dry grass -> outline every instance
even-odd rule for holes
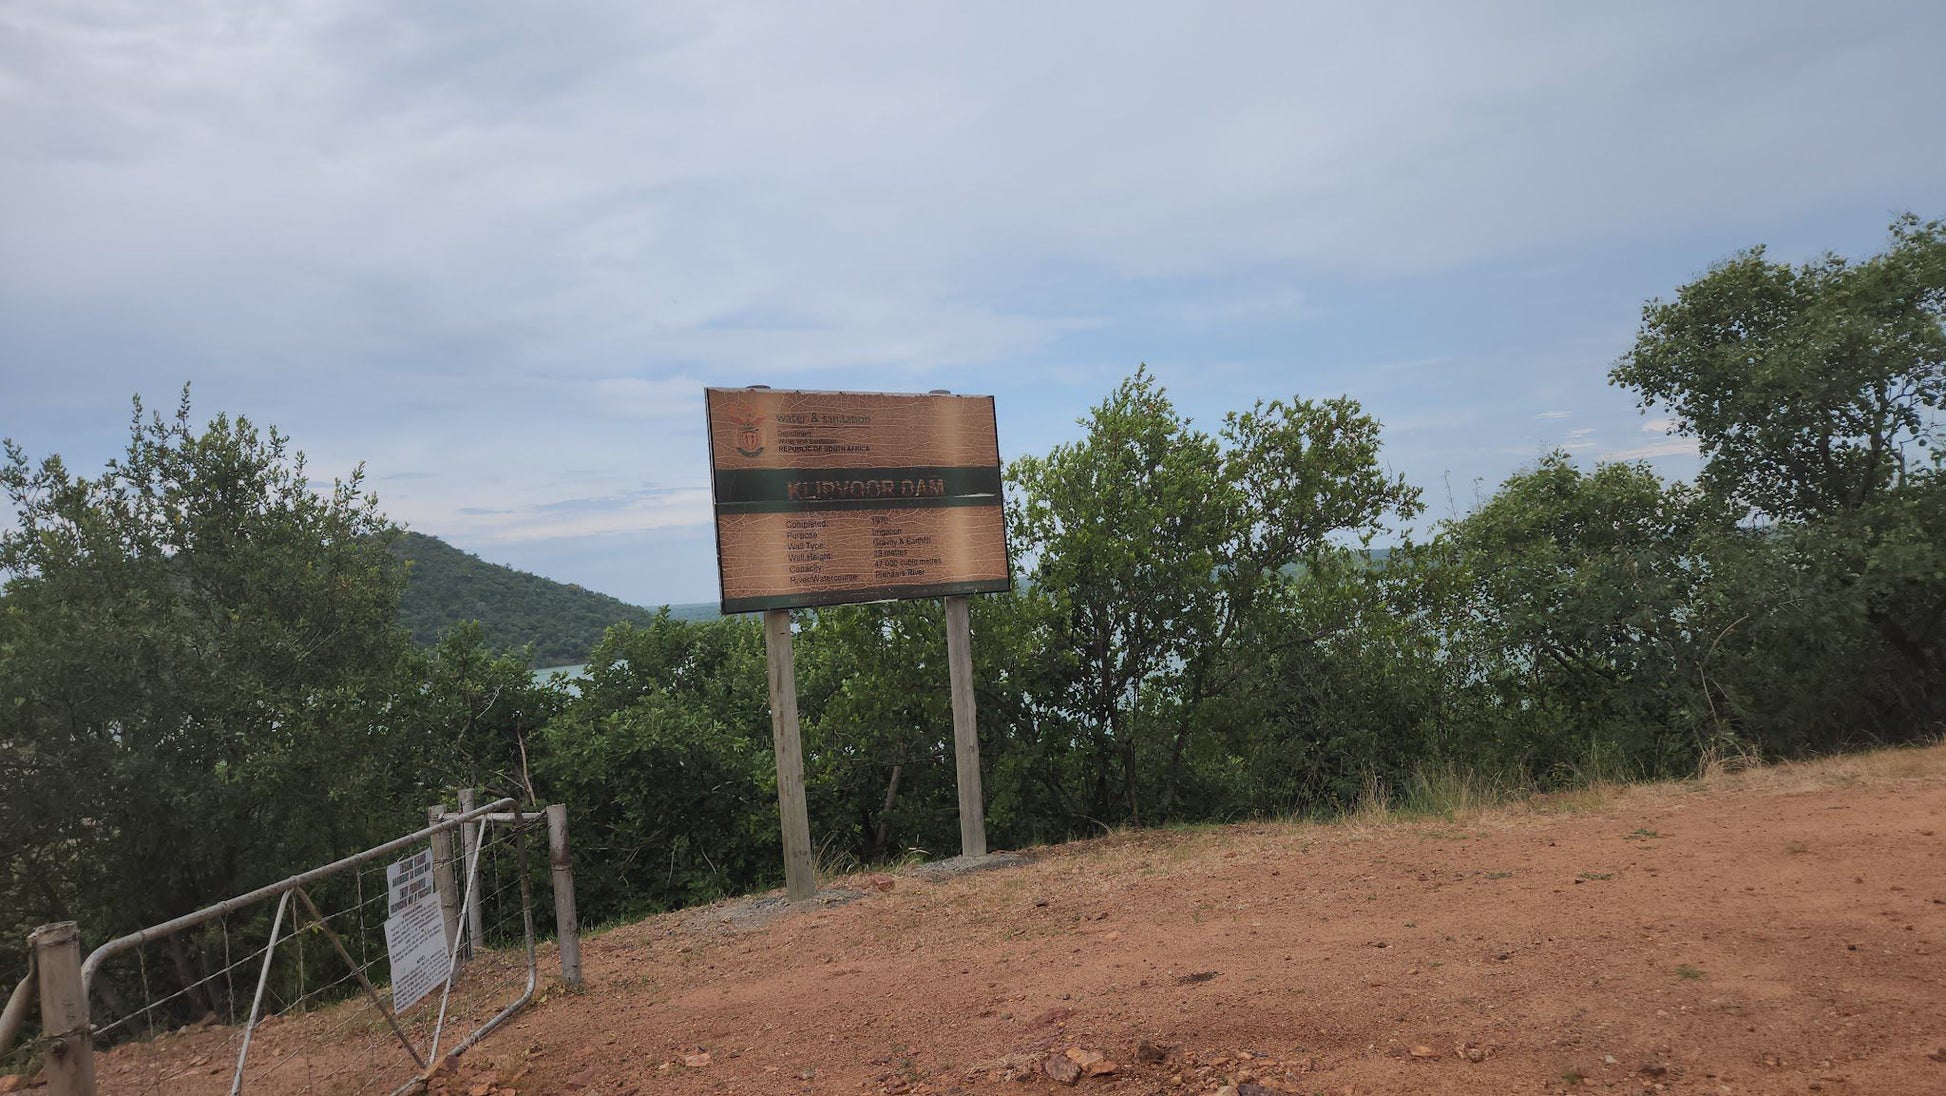
[[[1581,787],[1537,794],[1504,777],[1450,765],[1418,772],[1402,796],[1394,797],[1382,783],[1369,779],[1354,807],[1336,817],[1253,824],[1182,826],[1160,831],[1124,830],[1102,838],[1059,846],[1063,851],[1095,857],[1108,854],[1111,865],[1160,856],[1174,865],[1201,859],[1209,850],[1229,848],[1239,837],[1275,834],[1299,841],[1360,841],[1405,829],[1501,828],[1544,817],[1653,805],[1708,792],[1784,795],[1848,786],[1890,784],[1946,777],[1946,743],[1895,747],[1798,762],[1766,764],[1746,752],[1706,756],[1694,778],[1643,783],[1597,781]]]
[[[1748,765],[1700,773],[1696,784],[1710,790],[1747,791],[1770,794],[1789,794],[1857,784],[1886,784],[1935,778],[1946,775],[1946,743],[1936,742],[1922,746],[1896,747],[1778,765]]]

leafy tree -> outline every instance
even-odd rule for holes
[[[768,884],[781,873],[762,632],[747,618],[695,623],[676,620],[664,609],[644,628],[618,623],[596,647],[576,696],[544,730],[534,773],[544,799],[568,803],[575,814],[578,898],[585,893],[589,921],[698,902]]]
[[[1123,383],[1081,423],[1088,432],[1082,441],[1057,446],[1045,458],[1021,457],[1008,470],[1017,491],[1013,517],[1016,549],[1033,558],[1032,591],[1049,608],[1049,654],[1068,661],[1066,708],[1090,742],[1092,784],[1084,810],[1091,818],[1141,818],[1138,748],[1160,731],[1141,708],[1143,695],[1178,684],[1200,638],[1190,621],[1215,616],[1216,578],[1230,509],[1217,441],[1181,419],[1146,369]]]
[[[1204,704],[1222,719],[1206,719],[1213,730],[1195,737],[1185,760],[1183,811],[1193,802],[1202,818],[1230,818],[1299,813],[1347,805],[1371,788],[1397,789],[1444,744],[1436,726],[1442,677],[1437,660],[1453,650],[1414,613],[1426,587],[1416,580],[1425,572],[1403,564],[1400,548],[1377,556],[1362,549],[1340,548],[1317,552],[1300,571],[1267,588],[1249,632],[1237,646],[1222,691]]]
[[[1335,564],[1362,573],[1372,539],[1385,530],[1388,515],[1408,520],[1420,511],[1419,492],[1380,465],[1380,425],[1349,398],[1259,402],[1251,410],[1226,414],[1219,436],[1227,512],[1211,614],[1204,622],[1205,641],[1196,646],[1189,664],[1184,719],[1175,726],[1161,797],[1164,810],[1172,808],[1183,786],[1185,756],[1197,734],[1211,731],[1229,744],[1223,756],[1242,756],[1235,743],[1252,735],[1251,717],[1232,703],[1241,678],[1259,673],[1265,662],[1297,646],[1315,644],[1350,627],[1349,619],[1315,621],[1316,627],[1293,631],[1285,625],[1303,612],[1308,593],[1324,586],[1301,580]],[[1359,547],[1349,555],[1331,539],[1342,535]]]
[[[1666,407],[1675,414],[1675,430],[1696,437],[1708,462],[1704,477],[1723,494],[1773,517],[1807,519],[1858,509],[1934,466],[1925,451],[1936,442],[1946,386],[1946,223],[1907,216],[1893,223],[1888,251],[1856,264],[1836,255],[1798,267],[1771,263],[1760,246],[1737,255],[1679,290],[1674,301],[1649,301],[1635,346],[1612,368],[1611,380],[1638,392],[1643,408]]]
[[[1377,468],[1377,425],[1348,400],[1273,402],[1227,416],[1219,435],[1208,435],[1180,416],[1145,368],[1123,383],[1083,421],[1084,439],[1013,463],[1015,545],[1032,561],[1031,592],[1043,607],[1046,651],[1066,666],[1064,695],[1053,703],[1088,740],[1086,818],[1141,820],[1173,806],[1192,741],[1225,688],[1224,675],[1266,589],[1342,531],[1370,537],[1387,514],[1411,515],[1417,509],[1417,491]]]
[[[395,831],[429,802],[417,741],[387,718],[405,638],[393,623],[402,568],[384,548],[391,531],[355,473],[320,494],[284,436],[223,415],[194,430],[186,391],[173,419],[144,415],[138,400],[126,452],[94,479],[73,475],[57,456],[35,464],[10,440],[0,480],[18,514],[18,526],[0,532],[0,752],[0,844],[9,850],[0,899],[10,918],[0,932],[13,942],[27,925],[73,916],[103,936],[150,924]]]
[[[810,807],[820,846],[868,861],[881,858],[900,846],[950,851],[958,845],[957,804],[943,610],[936,600],[832,607],[804,615],[796,649]]]
[[[1565,452],[1555,451],[1507,481],[1496,494],[1449,531],[1470,584],[1471,609],[1456,625],[1485,633],[1470,649],[1493,652],[1482,678],[1507,718],[1497,757],[1528,769],[1589,764],[1661,772],[1694,757],[1702,713],[1696,709],[1692,600],[1702,569],[1693,548],[1704,530],[1727,524],[1703,494],[1682,484],[1666,485],[1644,464],[1609,463],[1583,474]]]
[[[449,629],[429,651],[414,648],[402,657],[401,674],[419,686],[400,698],[391,721],[410,727],[439,752],[422,760],[420,768],[456,785],[485,789],[492,797],[513,796],[531,804],[538,802],[532,772],[541,731],[562,709],[566,696],[558,689],[535,681],[526,652],[504,653],[489,648],[480,622],[466,620]]]
[[[1635,345],[1611,371],[1611,380],[1637,389],[1644,407],[1666,406],[1676,413],[1676,429],[1696,436],[1706,461],[1703,481],[1722,495],[1771,519],[1801,524],[1786,533],[1792,546],[1821,545],[1813,553],[1762,553],[1772,564],[1823,568],[1786,584],[1849,591],[1854,610],[1837,615],[1863,619],[1910,674],[1903,689],[1915,710],[1938,710],[1946,668],[1946,556],[1939,539],[1941,410],[1946,407],[1946,223],[1907,216],[1893,223],[1888,250],[1859,263],[1833,255],[1797,268],[1768,262],[1761,248],[1742,253],[1681,289],[1674,302],[1650,301]],[[1797,603],[1837,605],[1825,597]],[[1772,607],[1753,606],[1749,615],[1762,615]]]
[[[915,852],[949,855],[959,848],[958,794],[943,611],[936,599],[826,608],[800,615],[796,650],[812,824],[829,862],[872,861]],[[1065,682],[1046,671],[1032,597],[997,595],[971,599],[973,675],[989,838],[1000,848],[1065,838],[1073,803],[1065,773],[1074,742],[1068,726],[1044,711],[1043,699]]]
[[[1707,567],[1693,604],[1701,701],[1720,737],[1774,758],[1922,737],[1940,730],[1942,685],[1946,683],[1940,615],[1946,591],[1946,491],[1930,486],[1898,490],[1861,511],[1810,522],[1720,532],[1698,546]]]

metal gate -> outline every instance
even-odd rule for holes
[[[545,828],[564,980],[580,983],[579,951],[564,807],[521,813],[510,798],[473,808],[467,793],[458,812],[432,808],[428,827],[348,857],[103,944],[81,961],[73,924],[45,926],[33,935],[49,1096],[171,1092],[202,1096],[321,1091],[403,1093],[419,1086],[437,1065],[475,1044],[533,1000],[538,981],[533,901],[538,854],[530,833]],[[102,1000],[115,1018],[97,1027],[89,1022],[89,1001]]]

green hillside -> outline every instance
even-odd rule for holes
[[[655,612],[573,584],[565,584],[483,560],[429,535],[408,531],[397,539],[393,550],[411,564],[407,586],[400,604],[400,618],[416,643],[429,646],[454,625],[466,620],[480,620],[488,643],[502,650],[532,645],[535,666],[552,666],[582,661],[608,626],[623,621],[643,624],[654,618]],[[714,603],[671,606],[671,614],[681,619],[704,619],[716,616]]]

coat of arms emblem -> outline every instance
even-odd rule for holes
[[[736,451],[745,458],[757,458],[765,452],[765,446],[762,437],[762,427],[766,419],[746,403],[738,403],[727,408],[728,415],[737,429]]]

